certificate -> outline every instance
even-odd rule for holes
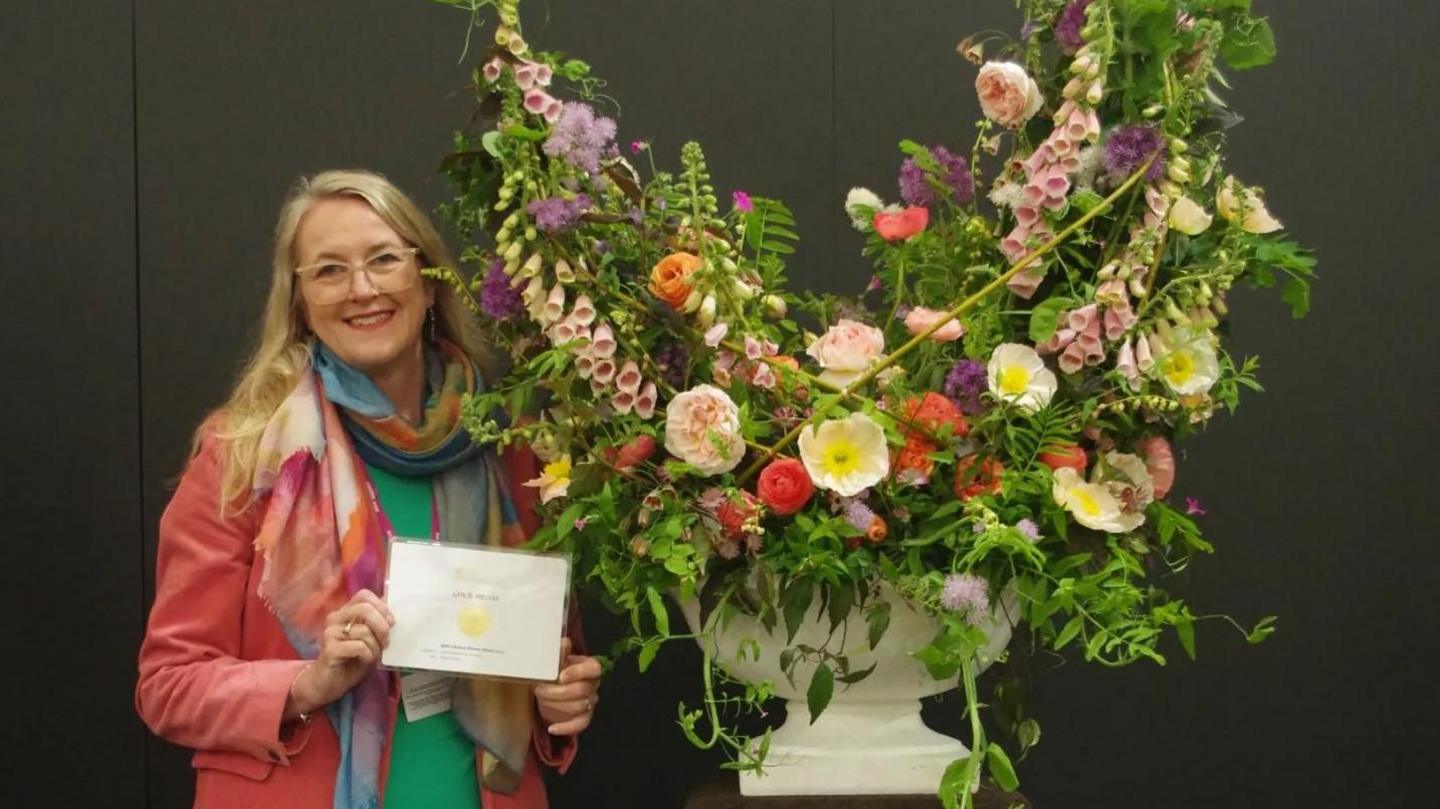
[[[434,671],[457,675],[552,681],[558,677],[569,587],[570,559],[564,556],[482,546],[396,539],[390,543],[385,599],[396,620],[381,661],[384,666],[400,669]]]

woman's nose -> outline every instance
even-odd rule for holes
[[[366,300],[375,297],[379,294],[377,289],[367,270],[360,268],[352,269],[350,281],[350,297],[354,300]]]

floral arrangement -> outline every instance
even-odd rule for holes
[[[1023,0],[1020,35],[966,39],[957,50],[978,67],[973,84],[984,116],[970,144],[903,144],[895,197],[856,187],[843,202],[874,276],[856,296],[796,294],[785,287],[784,264],[799,238],[793,216],[780,201],[737,190],[721,201],[698,144],[684,145],[676,172],[661,169],[646,140],[618,141],[617,123],[597,109],[601,84],[583,61],[534,50],[522,35],[517,0],[440,0],[478,14],[492,6],[499,22],[473,82],[480,109],[444,167],[457,193],[444,211],[465,237],[472,278],[452,267],[429,271],[464,290],[510,371],[466,405],[467,424],[478,439],[528,442],[547,464],[535,481],[548,519],[533,544],[574,554],[580,576],[629,617],[633,633],[620,644],[645,669],[672,632],[662,594],[702,599],[707,630],[738,610],[791,634],[817,598],[837,625],[852,611],[864,616],[871,646],[887,630],[889,606],[871,597],[882,581],[937,618],[938,634],[917,656],[938,679],[962,674],[974,744],[939,785],[946,805],[967,805],[984,771],[1008,790],[1017,783],[1009,750],[1022,755],[1039,739],[1039,727],[1002,683],[987,704],[998,738],[986,739],[973,663],[1003,588],[1014,588],[1016,643],[1078,655],[1104,665],[1165,661],[1161,640],[1168,629],[1193,657],[1196,614],[1160,582],[1212,548],[1195,521],[1205,510],[1193,497],[1176,504],[1177,444],[1203,429],[1217,410],[1234,411],[1243,389],[1258,389],[1255,358],[1233,358],[1225,343],[1226,296],[1237,283],[1281,287],[1296,317],[1305,313],[1314,262],[1267,209],[1261,192],[1225,170],[1225,71],[1262,66],[1274,56],[1273,33],[1243,0]],[[705,705],[679,712],[681,729],[695,744],[727,748],[737,768],[763,767],[764,742],[739,734],[732,720],[771,695],[766,684],[728,682],[707,655]],[[786,671],[802,658],[818,664],[808,686],[812,715],[823,711],[834,690],[867,676],[834,649],[787,649]],[[1256,643],[1273,630],[1268,617],[1243,634]]]

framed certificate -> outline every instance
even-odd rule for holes
[[[567,556],[485,546],[438,543],[396,537],[389,545],[385,599],[396,620],[380,662],[388,668],[440,672],[452,675],[543,681],[555,681],[561,668],[561,640],[566,625],[571,564]]]

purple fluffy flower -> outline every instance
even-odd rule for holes
[[[965,159],[953,153],[943,146],[935,146],[930,149],[931,156],[938,165],[938,179],[950,190],[950,201],[958,205],[968,204],[973,198],[974,192],[973,176]],[[935,189],[929,182],[926,171],[911,157],[902,162],[899,177],[899,187],[902,200],[909,206],[929,206],[936,201]]]
[[[749,213],[753,211],[753,202],[747,192],[741,190],[737,190],[732,193],[732,201],[736,210],[742,213]]]
[[[1035,521],[1029,518],[1023,518],[1015,524],[1016,530],[1033,541],[1040,539],[1039,527]]]
[[[526,207],[527,212],[535,217],[536,227],[546,233],[554,233],[569,229],[577,223],[581,215],[594,204],[589,195],[581,194],[570,200],[558,197],[545,198],[533,201]]]
[[[1067,54],[1073,54],[1085,44],[1080,32],[1086,21],[1086,9],[1093,0],[1075,0],[1064,9],[1054,25],[1054,34],[1063,51]]]
[[[684,344],[677,342],[673,342],[665,345],[655,352],[654,359],[657,366],[661,371],[664,379],[671,387],[679,389],[684,386],[689,357],[689,352]]]
[[[503,321],[519,315],[525,311],[520,288],[511,285],[511,279],[504,273],[504,263],[501,259],[492,262],[483,281],[479,295],[480,307],[486,316],[497,321]]]
[[[944,392],[960,409],[963,414],[971,416],[981,413],[985,408],[980,395],[989,388],[986,365],[977,360],[966,359],[956,362],[946,375],[944,382]]]
[[[863,533],[868,532],[877,516],[875,512],[858,499],[852,499],[844,506],[844,516],[847,522]]]
[[[1115,128],[1110,133],[1103,146],[1102,160],[1108,174],[1116,181],[1123,180],[1139,168],[1152,155],[1157,155],[1144,176],[1150,181],[1159,180],[1164,174],[1163,137],[1156,127],[1137,125],[1128,125]]]
[[[939,602],[946,608],[962,614],[966,621],[973,626],[978,625],[988,618],[990,612],[988,583],[984,578],[971,574],[951,574],[945,578]]]
[[[542,147],[546,155],[563,159],[574,167],[591,175],[598,174],[601,156],[612,152],[613,144],[617,129],[615,121],[608,117],[596,115],[594,109],[587,104],[576,102],[567,102]]]

